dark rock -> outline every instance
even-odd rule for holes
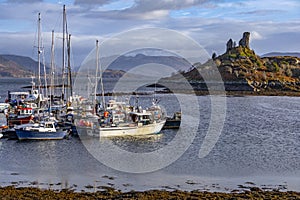
[[[226,52],[229,52],[233,47],[233,40],[231,39],[230,38],[226,45]]]
[[[215,52],[212,54],[212,59],[215,60],[217,56]]]
[[[260,188],[256,187],[251,187],[250,190],[252,192],[261,192],[262,190]]]
[[[245,32],[243,33],[243,37],[239,42],[239,46],[245,47],[250,49],[250,44],[249,46],[250,42],[250,32]]]

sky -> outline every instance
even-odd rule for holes
[[[0,0],[0,54],[15,54],[35,58],[37,31],[37,14],[41,13],[42,40],[45,54],[49,55],[51,44],[51,30],[55,31],[56,54],[59,54],[59,45],[62,40],[62,7],[66,4],[68,31],[71,35],[72,57],[72,62],[78,66],[95,46],[95,39],[102,41],[116,34],[133,29],[146,28],[162,28],[174,30],[191,38],[201,45],[210,55],[215,51],[218,55],[224,53],[227,41],[231,38],[237,42],[241,39],[243,32],[247,31],[251,33],[250,40],[250,47],[259,55],[271,52],[300,52],[300,0],[292,0],[277,1],[271,0]]]

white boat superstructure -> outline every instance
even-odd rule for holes
[[[136,105],[132,106],[126,102],[113,100],[109,100],[107,104],[104,95],[104,91],[102,79],[102,72],[101,65],[99,65],[99,52],[98,39],[96,42],[96,74],[94,92],[94,97],[92,103],[92,110],[90,111],[85,110],[81,113],[81,117],[79,116],[80,119],[75,119],[76,126],[80,129],[85,129],[86,135],[93,135],[101,137],[128,136],[144,135],[153,134],[159,133],[163,127],[166,121],[163,113],[161,108],[157,104],[158,101],[153,102],[153,104],[149,109],[143,110],[138,104],[138,97],[136,100]],[[101,107],[99,108],[97,101],[97,96],[98,70],[100,73],[100,79],[102,98]],[[100,116],[95,123],[95,118],[90,118],[85,114],[89,112],[93,115]],[[81,107],[85,107],[84,103]]]
[[[101,112],[96,115],[89,112],[82,112],[80,117],[77,114],[77,119],[75,119],[75,124],[79,135],[84,135],[100,137],[132,136],[137,136],[144,135],[155,134],[159,133],[162,129],[166,121],[164,115],[160,106],[156,105],[152,106],[146,110],[136,109],[128,104],[123,102],[119,102],[114,100],[110,100],[107,105],[106,110]]]
[[[126,136],[138,136],[143,135],[156,134],[160,132],[165,123],[165,120],[155,121],[152,120],[153,116],[150,112],[144,112],[140,113],[136,112],[131,112],[133,113],[129,113],[129,117],[131,117],[132,121],[130,122],[124,122],[117,124],[119,125],[113,124],[109,126],[103,126],[99,128],[99,136],[101,137],[105,137]]]
[[[118,103],[119,105],[124,105],[122,110],[119,106],[109,106],[116,108],[112,110],[105,111],[102,117],[102,120],[100,124],[99,131],[99,136],[102,137],[125,136],[145,135],[152,134],[156,134],[160,132],[166,121],[164,115],[160,106],[156,105],[151,106],[148,110],[141,110],[137,109],[137,111],[131,106],[125,105],[127,104],[122,104]],[[112,103],[117,104],[116,102],[109,101],[112,105]]]

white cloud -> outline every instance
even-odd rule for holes
[[[155,11],[151,11],[147,12],[140,16],[140,19],[146,19],[144,20],[153,19],[157,19],[162,18],[168,16],[169,12],[168,10],[153,10]]]
[[[110,19],[114,19],[125,20],[129,19],[134,20],[153,20],[151,19],[158,20],[169,16],[171,10],[178,10],[195,6],[206,4],[209,0],[163,0],[155,1],[155,3],[151,0],[142,0],[128,1],[132,4],[124,4],[124,1],[110,0],[102,0],[98,1],[96,0],[82,1],[75,1],[75,5],[81,4],[79,5],[89,6],[89,13],[84,16],[91,18],[96,17],[100,17]],[[117,9],[111,6],[107,6],[103,10],[103,5],[114,4],[119,3],[124,6],[123,9],[119,8]]]
[[[299,47],[300,39],[300,24],[299,20],[293,20],[286,18],[287,14],[283,12],[279,20],[262,20],[255,18],[244,20],[240,18],[236,10],[230,11],[233,17],[223,17],[221,8],[220,13],[216,13],[215,7],[207,8],[201,5],[216,2],[205,0],[200,1],[188,0],[181,1],[175,0],[163,0],[153,3],[153,1],[147,0],[143,1],[139,0],[127,2],[127,7],[120,6],[114,10],[113,5],[118,3],[118,0],[104,0],[102,1],[85,1],[90,3],[91,7],[81,5],[83,1],[78,1],[73,5],[67,6],[68,29],[72,36],[72,46],[75,65],[79,65],[83,59],[94,47],[95,40],[104,38],[133,28],[152,27],[168,28],[178,31],[191,37],[207,49],[209,53],[216,52],[220,54],[224,52],[226,42],[231,38],[237,42],[241,39],[243,32],[247,31],[251,32],[251,41],[250,46],[258,53],[266,53],[272,51],[300,51]],[[44,33],[44,43],[49,49],[50,43],[50,33],[53,28],[57,32],[61,32],[62,5],[55,3],[36,2],[31,4],[16,4],[0,3],[0,19],[1,23],[0,28],[0,54],[8,53],[32,56],[34,37],[36,29],[37,12],[42,12],[42,25]],[[181,13],[190,13],[183,17],[170,16],[170,12],[177,9]],[[247,2],[254,2],[252,1],[243,1],[243,9],[252,8],[259,5],[259,1],[255,1],[253,5],[249,6]],[[205,15],[193,15],[199,11],[208,13]],[[266,9],[265,4],[262,3],[261,11]],[[225,5],[224,9],[230,8],[229,4]],[[213,13],[211,18],[209,13]],[[296,2],[289,0],[289,2]]]
[[[137,10],[144,11],[158,10],[162,9],[167,10],[177,10],[202,4],[207,2],[207,0],[164,0],[156,1],[154,4],[153,0],[136,0],[136,4],[133,8]]]
[[[76,5],[103,5],[108,4],[116,0],[75,0],[74,3]]]
[[[259,40],[263,39],[263,36],[259,33],[256,31],[251,31],[250,34],[251,32],[251,36],[250,40]]]
[[[43,2],[43,0],[8,0],[5,2],[10,3],[23,3],[21,4],[26,3],[32,3],[39,2]]]

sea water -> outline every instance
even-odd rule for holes
[[[229,192],[235,190],[243,190],[253,186],[271,190],[276,189],[284,191],[289,190],[300,191],[300,113],[299,97],[255,96],[233,97],[226,97],[226,116],[220,136],[207,156],[200,158],[199,151],[205,139],[211,118],[211,96],[198,96],[199,108],[199,124],[195,125],[194,120],[190,119],[181,130],[163,130],[161,134],[143,137],[114,138],[110,140],[112,144],[125,151],[143,154],[147,159],[147,154],[168,146],[173,141],[177,134],[185,134],[188,138],[190,128],[196,128],[197,133],[186,150],[173,162],[163,168],[145,173],[136,173],[120,171],[113,166],[108,166],[86,149],[84,142],[79,138],[72,138],[55,141],[23,141],[0,139],[0,186],[8,185],[27,186],[56,189],[69,188],[77,190],[96,191],[108,186],[125,191],[136,190],[162,189],[171,190],[177,189],[182,190],[222,191]],[[180,110],[180,106],[190,106],[193,110],[196,105],[181,105],[174,94],[160,94],[154,97],[160,99],[160,103],[170,115],[174,112]],[[13,91],[18,90],[23,85],[29,85],[23,81],[18,82],[7,79],[1,79],[1,97],[5,96],[7,88]],[[141,104],[151,103],[152,95],[139,96]],[[132,162],[132,168],[137,167],[138,163]],[[91,139],[95,143],[102,143],[97,139]],[[107,148],[107,155],[112,156]],[[161,156],[168,152],[161,151]],[[153,163],[157,159],[153,158]]]

